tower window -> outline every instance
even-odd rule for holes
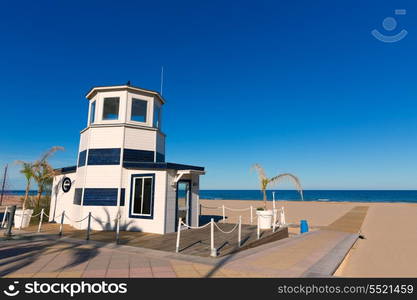
[[[103,113],[103,120],[116,120],[118,119],[119,111],[119,98],[117,97],[112,97],[110,98],[104,98]]]
[[[92,102],[90,112],[90,124],[95,122],[95,114],[96,102],[94,102],[96,101]]]
[[[154,107],[154,111],[153,126],[160,129],[161,128],[160,126],[161,112],[161,108],[159,106],[155,105]]]
[[[132,100],[131,115],[131,120],[134,121],[142,122],[146,122],[147,112],[147,101],[133,98]]]

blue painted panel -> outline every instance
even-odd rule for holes
[[[80,151],[78,163],[78,167],[80,167],[85,166],[86,160],[86,158],[87,150],[85,150],[81,152]]]
[[[73,204],[80,205],[81,205],[82,193],[82,188],[76,188],[74,192],[74,197]]]
[[[165,162],[165,155],[158,152],[156,154],[156,162]]]
[[[120,206],[124,206],[125,204],[125,188],[122,188],[121,190],[120,205]]]
[[[118,190],[117,188],[85,188],[84,193],[83,205],[86,206],[117,206],[117,202]]]
[[[140,162],[154,162],[154,151],[141,150],[129,149],[124,149],[123,160],[124,163],[129,162],[127,163]]]
[[[121,149],[119,148],[110,148],[108,149],[89,149],[88,158],[88,165],[119,165],[120,163],[120,155]]]

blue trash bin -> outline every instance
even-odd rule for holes
[[[307,233],[309,230],[308,224],[307,220],[301,220],[300,223],[300,231],[301,235],[303,233]]]

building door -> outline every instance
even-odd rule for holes
[[[184,223],[190,226],[191,226],[191,181],[187,180],[182,180],[177,183],[176,206],[176,223],[175,230],[177,230],[178,226],[178,221],[180,217]]]

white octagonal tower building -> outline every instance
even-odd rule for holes
[[[59,216],[65,213],[64,223],[69,224],[78,229],[86,229],[88,221],[87,215],[91,213],[91,229],[96,230],[114,230],[116,225],[115,219],[120,215],[120,226],[122,230],[139,231],[163,234],[175,231],[180,217],[190,226],[198,226],[199,211],[199,176],[204,174],[204,167],[170,163],[165,162],[165,134],[161,131],[162,111],[165,101],[159,93],[129,85],[93,87],[86,96],[89,102],[88,123],[86,128],[81,131],[77,165],[60,169],[60,174],[54,177],[50,214],[50,220],[60,221]]]

